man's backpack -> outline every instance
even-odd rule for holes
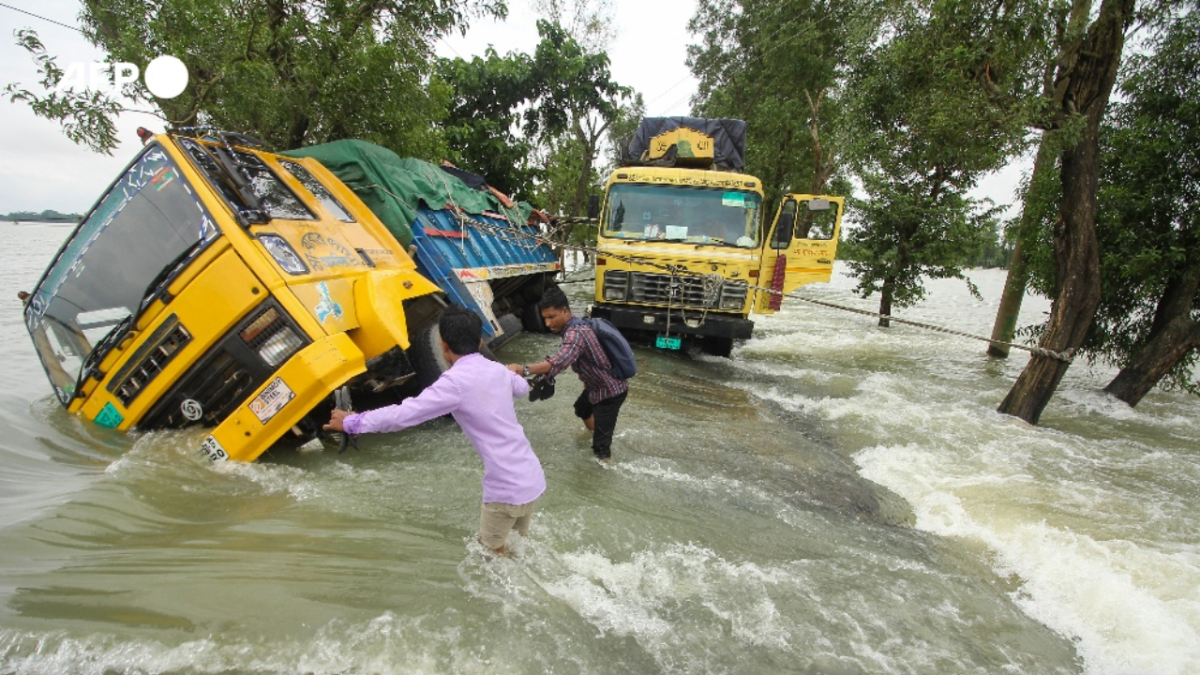
[[[619,379],[629,379],[637,374],[637,365],[631,348],[627,340],[612,323],[605,319],[598,317],[581,318],[583,322],[592,328],[611,365],[610,374]]]

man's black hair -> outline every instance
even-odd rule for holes
[[[450,306],[440,314],[438,325],[441,338],[447,345],[451,352],[459,356],[463,356],[479,352],[479,345],[482,334],[482,319],[473,312],[454,306]]]
[[[550,308],[570,310],[569,302],[564,292],[557,286],[551,286],[545,290],[544,294],[537,304],[539,311]]]

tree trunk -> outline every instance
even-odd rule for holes
[[[998,344],[998,342],[1011,343],[1015,335],[1016,327],[1028,279],[1028,271],[1023,258],[1021,238],[1015,242],[1006,280],[996,317],[991,338],[994,342],[990,343],[987,349],[987,355],[1006,359],[1010,351],[1008,344]]]
[[[890,327],[890,321],[888,317],[891,316],[895,283],[894,279],[889,278],[884,280],[881,290],[881,296],[879,312],[882,315],[879,320],[878,325],[884,328]]]
[[[1062,122],[1070,122],[1079,115],[1083,126],[1078,142],[1062,152],[1061,168],[1063,196],[1058,220],[1055,225],[1056,291],[1048,324],[1039,346],[1049,350],[1071,353],[1083,344],[1100,300],[1099,254],[1095,228],[1096,205],[1099,170],[1098,129],[1116,77],[1124,42],[1124,29],[1132,21],[1135,0],[1104,0],[1098,17],[1081,41],[1063,56],[1056,80],[1056,101]],[[1002,413],[1015,415],[1035,425],[1070,365],[1066,361],[1035,354],[998,409]]]
[[[1182,359],[1195,349],[1200,349],[1200,322],[1190,317],[1200,288],[1200,265],[1193,265],[1182,278],[1172,279],[1159,301],[1154,322],[1147,341],[1139,347],[1130,360],[1104,390],[1133,407]]]
[[[1133,407],[1183,358],[1193,350],[1200,348],[1200,323],[1185,317],[1178,317],[1168,328],[1150,340],[1138,350],[1130,361],[1106,387],[1105,391]]]
[[[1000,304],[997,313],[991,338],[995,341],[1011,343],[1015,337],[1016,327],[1028,280],[1028,269],[1024,260],[1022,239],[1033,229],[1032,217],[1027,206],[1022,209],[1021,223],[1017,235]],[[1030,186],[1039,185],[1039,179],[1044,172],[1053,168],[1054,157],[1049,150],[1050,146],[1044,136],[1039,146],[1030,180]],[[1008,345],[1002,345],[992,341],[987,348],[988,355],[1005,359],[1011,350]]]

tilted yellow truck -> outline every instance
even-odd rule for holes
[[[144,148],[68,238],[29,297],[24,320],[58,399],[71,412],[119,431],[208,427],[202,450],[211,459],[253,460],[282,438],[310,441],[329,417],[334,392],[342,389],[397,400],[404,390],[433,379],[446,367],[435,320],[448,303],[446,292],[422,272],[404,245],[346,184],[327,169],[336,158],[352,174],[355,145],[305,149],[325,156],[328,165],[298,151],[288,156],[263,151],[254,140],[240,134],[210,130],[155,135],[141,130]],[[519,213],[480,215],[492,202],[427,164],[428,182],[448,192],[414,188],[405,198],[422,233],[485,246],[489,234],[438,211],[448,199],[461,212],[513,236],[535,230]],[[525,263],[521,277],[502,275],[503,290],[483,289],[491,303],[472,302],[470,308],[487,318],[489,345],[520,329],[520,315],[559,269],[551,251],[511,246]],[[493,255],[457,261],[438,255],[447,288],[462,290],[456,271],[484,277],[509,258],[492,245]],[[396,157],[374,145],[364,158],[382,185]]]
[[[679,349],[694,345],[710,353],[728,356],[735,340],[752,337],[751,312],[767,314],[778,310],[783,295],[804,284],[830,281],[844,210],[844,197],[785,193],[772,221],[765,223],[762,181],[744,172],[745,123],[738,120],[675,117],[644,119],[629,147],[629,160],[610,174],[599,210],[598,245],[593,316],[605,317],[627,334],[649,337],[660,348]]]

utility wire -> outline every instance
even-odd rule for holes
[[[52,19],[35,14],[26,10],[2,3],[0,3],[0,6],[47,22],[82,33],[84,32],[76,26],[72,26]]]

